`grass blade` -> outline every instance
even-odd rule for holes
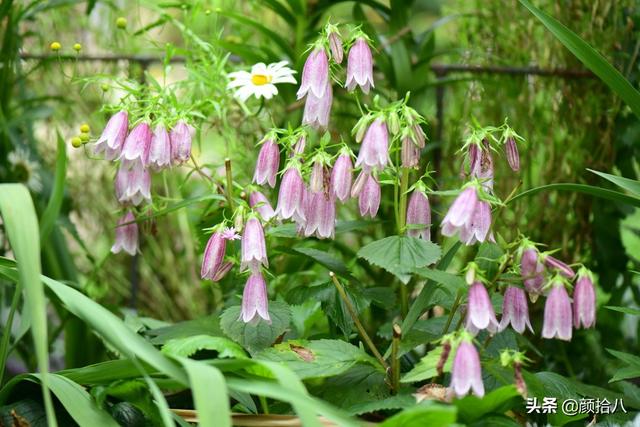
[[[225,379],[221,372],[216,368],[204,363],[185,358],[178,358],[185,368],[189,377],[195,408],[198,414],[199,426],[204,427],[231,427],[231,416]]]
[[[519,199],[537,194],[541,192],[557,190],[562,191],[569,191],[578,192],[609,200],[616,201],[638,207],[640,207],[640,198],[631,196],[618,192],[593,186],[581,184],[561,183],[557,183],[540,186],[520,193],[508,201],[507,203],[511,203]]]
[[[46,208],[42,215],[40,222],[40,237],[41,241],[45,241],[58,218],[64,195],[65,180],[67,164],[66,147],[64,140],[58,132],[57,135],[57,154],[54,184],[50,198]]]
[[[532,5],[529,0],[519,0],[521,4],[534,14],[561,43],[566,47],[590,70],[597,76],[627,104],[638,118],[640,116],[640,94],[619,71],[614,68],[603,56],[576,34],[554,18]]]
[[[627,178],[589,169],[586,169],[591,172],[609,181],[625,190],[629,191],[635,195],[640,196],[640,181]]]
[[[0,184],[0,210],[5,226],[6,233],[18,265],[17,277],[24,292],[25,302],[28,308],[31,324],[31,328],[38,366],[41,373],[41,381],[47,419],[50,426],[57,426],[55,415],[49,390],[49,384],[48,371],[49,367],[46,310],[46,303],[43,286],[40,277],[41,268],[40,257],[40,244],[38,222],[31,197],[26,187],[20,184]]]

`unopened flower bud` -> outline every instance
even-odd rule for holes
[[[80,132],[83,133],[89,133],[90,131],[90,126],[87,124],[85,123],[80,126]]]
[[[50,49],[55,52],[58,52],[61,48],[62,47],[60,43],[56,41],[55,41],[50,44]]]
[[[78,148],[83,145],[80,137],[76,136],[71,139],[71,143],[74,148]]]
[[[76,43],[73,45],[73,49],[77,52],[80,52],[82,48],[82,45],[80,43]]]
[[[127,19],[124,17],[118,17],[116,21],[116,26],[120,29],[125,29],[127,25]]]

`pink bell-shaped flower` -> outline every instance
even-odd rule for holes
[[[120,156],[123,145],[127,136],[128,126],[128,116],[126,111],[121,111],[111,116],[100,137],[93,146],[94,154],[99,155],[103,153],[106,160],[115,160]]]
[[[183,121],[178,121],[174,127],[170,130],[171,152],[172,164],[176,165],[184,163],[189,160],[191,155],[192,139],[193,128]]]
[[[466,329],[474,335],[480,330],[486,329],[489,333],[494,334],[498,329],[498,324],[490,297],[484,285],[480,282],[476,281],[470,287],[468,293],[468,298],[466,324]]]
[[[300,174],[299,167],[293,166],[287,169],[283,176],[279,191],[276,213],[280,219],[288,219],[292,217],[296,214],[299,218],[304,219],[305,217],[303,203],[304,187],[304,183]]]
[[[150,201],[151,199],[150,189],[151,183],[151,177],[149,171],[138,164],[131,169],[124,167],[120,167],[117,172],[115,182],[115,191],[117,200],[123,204],[131,204],[135,206],[139,205],[143,200]]]
[[[152,137],[152,133],[149,125],[145,122],[141,122],[130,132],[125,141],[119,158],[122,162],[123,166],[127,168],[133,168],[148,167],[150,146]]]
[[[380,170],[384,169],[389,161],[389,137],[386,123],[380,118],[376,118],[369,126],[364,136],[355,166],[357,167],[362,166],[363,170],[368,171],[374,169]]]
[[[275,187],[280,160],[280,154],[278,145],[273,138],[268,138],[263,143],[259,152],[253,178],[253,182],[263,186],[266,182],[271,188]]]
[[[342,39],[339,33],[336,28],[336,30],[330,32],[328,36],[329,45],[331,53],[332,59],[338,64],[342,63],[344,55],[344,51],[343,46]]]
[[[578,273],[578,277],[573,294],[573,316],[575,328],[589,328],[595,325],[596,317],[596,299],[594,286],[591,273],[586,268],[582,268]]]
[[[477,397],[483,397],[485,392],[484,387],[479,356],[475,346],[473,345],[471,336],[465,333],[457,348],[452,367],[450,387],[458,397],[463,397],[471,390]]]
[[[275,212],[273,208],[264,194],[258,191],[252,191],[249,197],[249,202],[251,207],[258,212],[262,220],[266,222],[270,221],[275,216]]]
[[[558,271],[561,275],[567,278],[571,279],[575,276],[575,272],[567,264],[560,260],[550,255],[543,255],[544,264],[549,268],[554,269]]]
[[[461,241],[468,245],[474,244],[476,242],[483,242],[490,237],[489,230],[491,223],[491,214],[490,205],[486,202],[479,200],[478,195],[478,190],[472,185],[465,188],[458,196],[450,207],[441,224],[442,234],[446,236],[452,236],[458,233]]]
[[[331,84],[329,82],[325,88],[324,92],[320,96],[316,96],[314,92],[310,90],[307,95],[303,114],[302,123],[310,126],[316,129],[323,129],[328,127],[333,97],[333,92]]]
[[[268,261],[266,251],[266,246],[263,227],[259,219],[254,216],[248,219],[243,230],[241,244],[241,263],[240,267],[241,271],[248,269],[254,272],[259,271],[260,265],[268,266]]]
[[[257,324],[262,319],[271,325],[271,321],[268,309],[268,298],[265,279],[260,271],[253,271],[249,277],[245,285],[243,293],[240,319],[246,323]]]
[[[217,231],[212,234],[205,248],[201,269],[201,279],[209,279],[216,282],[222,279],[227,273],[233,265],[231,262],[225,262],[224,260],[226,249],[226,244],[227,240],[235,240],[239,238],[234,229],[228,228],[222,231]]]
[[[340,201],[345,202],[349,197],[352,184],[352,175],[353,165],[351,159],[351,157],[348,152],[342,152],[338,157],[334,164],[331,174],[330,187],[330,191],[333,196],[337,197]]]
[[[431,223],[431,211],[429,201],[427,195],[421,189],[415,189],[411,195],[408,202],[406,217],[407,235],[411,237],[420,238],[424,240],[430,241],[431,239],[430,227]]]
[[[326,93],[327,88],[330,84],[329,79],[329,69],[328,58],[326,52],[323,48],[315,48],[308,56],[303,69],[301,81],[301,85],[297,93],[297,98],[301,99],[306,95],[312,93],[317,98],[322,98]]]
[[[521,288],[509,286],[505,291],[502,309],[502,316],[499,327],[499,331],[503,331],[510,324],[515,331],[522,334],[527,326],[532,333],[533,329],[530,323],[529,317],[527,300],[525,291]]]
[[[544,266],[540,261],[538,252],[534,245],[529,247],[526,247],[522,253],[521,262],[521,275],[524,281],[525,290],[527,291],[532,302],[537,300],[538,296],[542,294],[542,288],[544,280]]]
[[[135,220],[135,218],[131,211],[127,211],[127,213],[118,220],[118,225],[116,228],[116,236],[115,241],[110,251],[115,254],[124,251],[133,257],[137,252],[139,247],[138,242],[138,226]]]
[[[365,174],[365,180],[361,190],[358,196],[359,200],[358,201],[360,213],[363,217],[369,216],[373,219],[376,215],[379,208],[381,196],[381,189],[377,180],[373,174]]]
[[[367,42],[363,37],[358,38],[350,49],[348,54],[347,75],[345,86],[348,91],[353,91],[359,85],[361,89],[365,94],[369,93],[370,88],[374,87],[373,74],[373,62],[371,50]]]
[[[520,159],[518,150],[515,138],[510,137],[506,139],[505,147],[506,157],[509,165],[514,172],[520,171]]]
[[[170,167],[171,165],[171,143],[169,134],[164,126],[159,124],[154,130],[149,151],[149,166],[154,169],[158,170]]]
[[[542,334],[543,338],[551,339],[556,338],[567,341],[570,341],[572,337],[572,312],[571,303],[565,287],[561,280],[555,279],[545,302],[543,327]]]
[[[475,210],[470,220],[460,229],[460,240],[466,245],[472,245],[478,242],[482,242],[486,241],[489,234],[491,223],[491,209],[489,203],[482,201],[477,201]]]

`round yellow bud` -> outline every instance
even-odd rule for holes
[[[116,24],[118,28],[122,29],[126,28],[127,24],[127,19],[123,17],[118,17],[116,21]]]
[[[206,9],[205,11],[205,15],[209,15],[211,14],[211,10],[210,9]]]
[[[109,85],[106,84],[106,83],[101,85],[101,88],[103,92],[107,92],[109,89]]]
[[[61,48],[62,47],[60,43],[56,41],[55,41],[50,44],[50,49],[55,52],[59,51]]]
[[[78,148],[78,147],[82,146],[82,141],[80,137],[74,137],[71,139],[71,143],[74,148]]]
[[[82,49],[82,45],[80,43],[76,43],[73,45],[73,49],[77,52],[78,52]]]
[[[90,126],[87,124],[85,123],[81,125],[80,128],[81,133],[89,133],[90,131]]]
[[[81,133],[79,136],[80,139],[82,143],[86,143],[89,142],[90,138],[89,134],[87,133]]]

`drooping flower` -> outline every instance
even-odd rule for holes
[[[522,253],[520,269],[525,288],[532,302],[537,300],[538,296],[542,294],[542,287],[544,280],[544,265],[540,262],[538,252],[535,247],[531,246],[524,249]]]
[[[276,213],[280,219],[290,219],[294,214],[297,214],[299,218],[304,219],[305,217],[303,205],[304,183],[300,174],[298,167],[292,166],[287,169],[283,176],[279,191]]]
[[[467,315],[466,322],[466,329],[473,334],[485,329],[492,334],[498,330],[498,324],[490,297],[484,285],[480,282],[476,281],[470,287],[468,293]]]
[[[451,382],[450,386],[458,397],[464,397],[470,390],[478,397],[484,397],[484,389],[480,361],[478,353],[469,336],[465,335],[457,348],[451,371]]]
[[[151,142],[149,154],[149,166],[157,170],[169,167],[171,166],[171,143],[169,134],[163,125],[159,124],[154,130]]]
[[[361,216],[366,217],[367,215],[372,218],[375,217],[379,208],[381,196],[381,189],[379,184],[374,175],[369,173],[370,174],[366,174],[366,180],[359,194],[359,208]]]
[[[259,219],[254,216],[248,219],[243,230],[241,244],[241,263],[240,267],[241,271],[249,269],[253,272],[258,272],[261,264],[268,268],[268,261],[266,251],[266,247],[263,227]]]
[[[373,62],[371,50],[367,42],[363,37],[358,38],[350,49],[348,54],[347,75],[345,86],[349,91],[353,91],[357,84],[366,95],[369,91],[374,86],[373,75]]]
[[[315,192],[307,191],[305,195],[305,217],[303,233],[307,237],[315,234],[319,239],[329,238],[333,238],[335,233],[335,222],[336,216],[335,203],[335,199],[331,196],[322,192]]]
[[[330,32],[328,36],[329,44],[331,55],[334,61],[339,64],[342,63],[344,54],[342,39],[338,31],[336,30]]]
[[[420,238],[429,241],[431,240],[430,226],[431,224],[431,211],[429,201],[427,196],[423,191],[416,189],[411,195],[408,202],[406,217],[407,235],[411,237]]]
[[[482,201],[478,201],[470,220],[460,229],[460,240],[466,245],[472,245],[478,242],[484,242],[488,237],[491,224],[491,209],[489,203]]]
[[[570,300],[564,285],[561,280],[555,280],[545,302],[544,315],[544,320],[542,334],[543,338],[551,339],[556,338],[567,341],[570,341],[572,337],[572,312]]]
[[[128,129],[128,116],[126,111],[120,111],[112,116],[107,123],[100,137],[93,146],[95,156],[104,153],[105,160],[115,160],[120,156],[122,148],[126,138]]]
[[[117,172],[115,182],[115,192],[117,200],[123,204],[129,203],[135,206],[139,205],[143,200],[150,201],[151,199],[150,189],[151,183],[151,177],[149,170],[138,165],[131,169],[121,166]]]
[[[214,232],[210,238],[205,248],[201,269],[201,279],[209,279],[216,282],[222,279],[227,273],[233,265],[231,262],[225,262],[224,260],[226,249],[226,244],[227,240],[235,240],[239,238],[234,229],[227,228],[223,230]]]
[[[138,226],[135,220],[135,218],[131,211],[126,211],[128,212],[118,220],[118,224],[116,228],[116,235],[114,244],[111,248],[111,252],[115,254],[124,251],[133,257],[138,252]]]
[[[297,93],[297,98],[302,99],[305,95],[312,94],[318,99],[322,98],[326,95],[327,89],[330,85],[329,78],[329,66],[326,51],[319,47],[312,50],[305,62],[302,74],[301,85]]]
[[[280,154],[278,145],[273,138],[268,138],[263,143],[259,152],[254,174],[253,178],[253,182],[263,186],[266,182],[271,188],[275,187],[280,160]]]
[[[257,324],[260,320],[260,318],[264,319],[267,323],[271,324],[271,321],[268,309],[268,299],[266,285],[263,275],[260,271],[253,271],[249,277],[245,285],[243,293],[240,318],[246,323]]]
[[[180,164],[188,161],[191,155],[192,138],[193,128],[182,120],[177,122],[170,132],[171,150],[172,164]]]
[[[528,306],[525,292],[522,288],[508,286],[504,294],[504,298],[502,308],[502,316],[499,327],[499,331],[503,331],[510,324],[515,331],[522,334],[527,326],[531,332],[534,332],[529,319]]]
[[[494,175],[494,171],[493,158],[491,154],[491,148],[488,142],[485,140],[481,146],[474,144],[471,145],[469,154],[472,156],[470,162],[470,178],[477,178],[480,182],[484,191],[490,193],[493,191]],[[473,146],[476,149],[472,152]]]
[[[562,275],[567,278],[571,279],[575,276],[575,272],[565,263],[554,257],[550,255],[543,255],[544,264],[549,268],[554,269],[558,271]]]
[[[263,221],[269,222],[275,215],[275,211],[264,194],[258,191],[253,191],[249,197],[249,202],[251,207],[258,212]]]
[[[584,268],[579,271],[573,295],[573,311],[574,327],[577,329],[581,327],[585,328],[589,328],[595,325],[596,317],[596,301],[594,285],[590,272]]]
[[[330,188],[330,192],[342,202],[346,201],[349,197],[352,183],[352,171],[353,167],[351,157],[348,152],[342,152],[338,157],[334,164],[331,174]]]
[[[229,89],[235,89],[235,96],[243,102],[253,95],[258,99],[262,97],[268,100],[279,93],[276,84],[284,83],[297,84],[296,80],[293,76],[295,71],[287,67],[288,63],[287,60],[267,65],[263,63],[258,63],[252,66],[251,72],[244,71],[240,71],[229,73],[228,76],[231,80],[226,87]]]
[[[331,84],[327,84],[325,90],[321,96],[316,96],[313,91],[309,91],[306,98],[302,121],[302,123],[317,129],[326,128],[328,127],[329,120],[333,96],[333,92]]]
[[[152,135],[149,125],[145,122],[141,122],[130,132],[125,141],[119,158],[124,166],[128,168],[139,167],[147,167],[149,160],[149,153]]]
[[[420,149],[412,140],[409,136],[403,136],[402,140],[401,151],[401,161],[402,167],[409,168],[413,168],[417,166],[419,162],[420,156]]]
[[[312,169],[309,181],[309,190],[313,193],[324,192],[325,172],[324,165],[321,157],[316,157],[313,162]]]
[[[505,147],[506,157],[509,165],[514,172],[520,171],[520,159],[518,150],[515,138],[510,137],[506,139]]]
[[[374,169],[381,170],[385,168],[389,160],[389,139],[388,130],[385,122],[380,118],[376,118],[369,126],[364,136],[355,166],[357,167],[362,166],[363,170],[368,171]]]

